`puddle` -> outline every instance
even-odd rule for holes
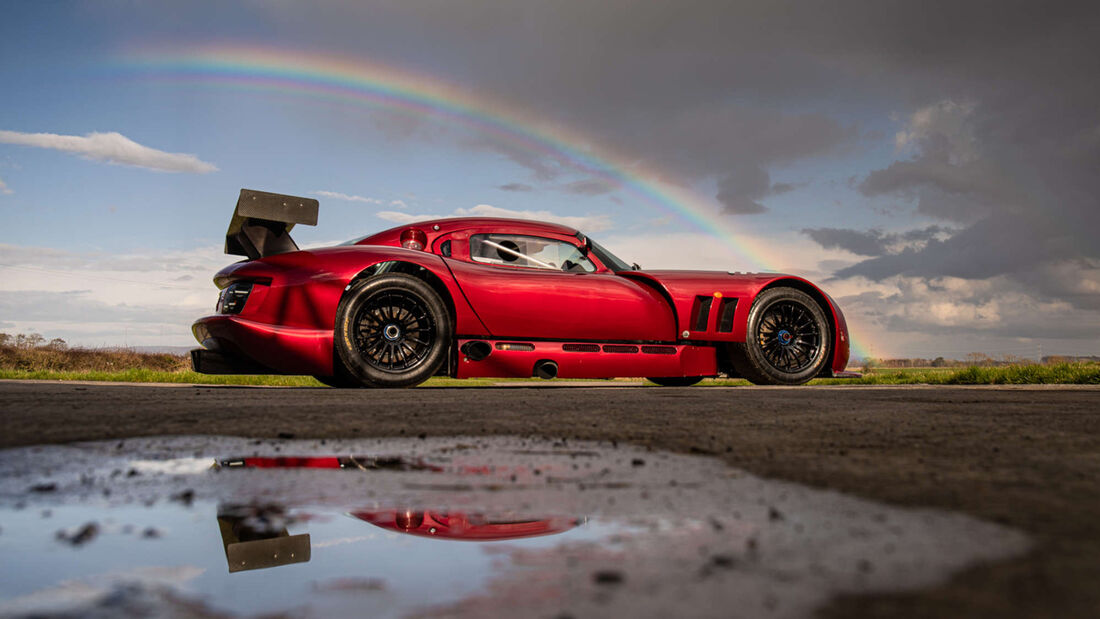
[[[174,437],[0,450],[0,616],[329,616],[338,614],[379,617],[430,616],[682,616],[807,617],[836,594],[903,590],[934,585],[967,566],[1024,552],[1030,543],[1021,533],[958,514],[893,508],[836,493],[761,479],[730,468],[717,460],[603,444],[498,438],[318,441]]]

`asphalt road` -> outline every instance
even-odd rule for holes
[[[1100,617],[1100,466],[1100,387],[737,387],[645,388],[608,383],[605,387],[422,388],[411,390],[354,390],[86,384],[0,381],[0,447],[156,435],[199,434],[300,438],[509,434],[619,441],[689,453],[709,454],[756,474],[834,489],[894,504],[957,510],[1024,530],[1036,539],[1036,550],[1024,558],[974,568],[941,587],[913,594],[844,598],[831,604],[825,616],[902,616]]]

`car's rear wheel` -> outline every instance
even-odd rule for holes
[[[755,384],[782,385],[795,385],[807,382],[819,374],[828,362],[832,339],[830,324],[819,304],[806,293],[792,288],[780,287],[767,290],[756,297],[749,314],[747,337],[744,345],[731,346],[730,361],[738,374]]]
[[[451,339],[452,327],[446,306],[438,293],[429,284],[409,275],[392,273],[356,282],[346,293],[337,313],[335,329],[335,344],[340,358],[351,375],[368,386],[403,387],[416,385],[433,376],[445,360]]]
[[[701,381],[703,377],[697,376],[691,376],[687,377],[649,377],[646,379],[660,386],[669,387],[685,387],[694,385]]]

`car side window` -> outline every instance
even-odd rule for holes
[[[470,237],[470,258],[475,262],[498,265],[572,272],[594,272],[597,268],[577,247],[570,243],[554,239],[530,236],[501,234],[476,234]]]

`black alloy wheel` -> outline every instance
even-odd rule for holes
[[[350,374],[367,385],[387,387],[403,387],[418,384],[435,374],[445,359],[451,338],[451,321],[442,298],[430,285],[410,275],[392,273],[357,282],[346,293],[337,315],[336,342],[339,357]]]
[[[768,290],[758,295],[749,314],[747,340],[744,345],[731,347],[731,361],[738,374],[756,384],[785,385],[803,384],[818,375],[830,358],[832,330],[821,306],[810,295],[795,289],[782,287]]]

